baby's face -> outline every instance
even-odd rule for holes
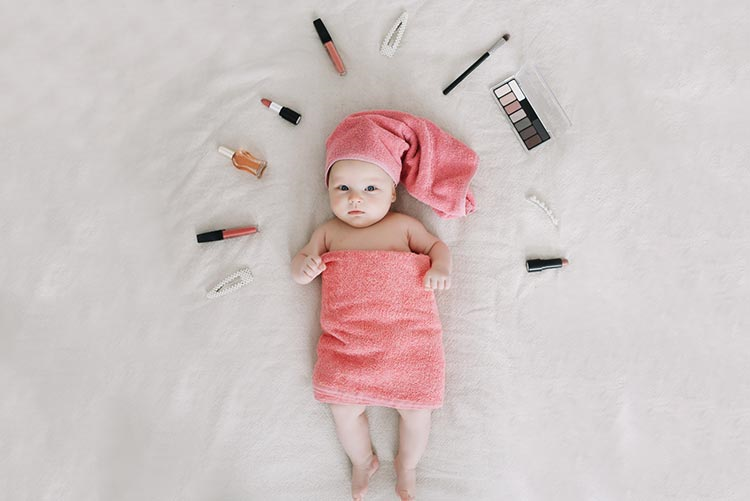
[[[370,226],[378,222],[387,214],[396,198],[395,185],[387,173],[377,165],[368,162],[357,160],[341,160],[334,163],[329,172],[329,186],[328,190],[330,205],[336,217],[353,227],[362,228]]]

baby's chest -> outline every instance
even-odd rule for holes
[[[369,228],[350,231],[342,231],[332,236],[329,246],[329,251],[342,250],[377,250],[410,251],[407,236],[405,232],[393,231],[388,231],[385,229]]]

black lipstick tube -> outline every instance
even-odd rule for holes
[[[279,112],[280,116],[289,122],[295,125],[299,124],[301,119],[301,115],[295,111],[291,109],[286,107],[282,107]]]
[[[568,260],[564,258],[555,258],[551,259],[532,259],[526,261],[526,268],[528,272],[537,272],[542,271],[548,269],[560,268],[568,264]]]

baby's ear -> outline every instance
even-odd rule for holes
[[[395,182],[392,186],[392,199],[391,203],[393,203],[396,201],[397,197],[396,185]]]

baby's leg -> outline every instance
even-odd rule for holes
[[[352,496],[354,500],[361,500],[366,492],[369,480],[380,465],[372,450],[367,417],[365,413],[365,406],[331,404],[330,406],[335,422],[337,435],[352,464]]]
[[[427,446],[431,423],[431,410],[427,409],[410,410],[398,409],[400,415],[399,438],[399,451],[395,461],[397,480],[396,490],[402,500],[408,500],[415,499],[416,483],[416,467]]]

